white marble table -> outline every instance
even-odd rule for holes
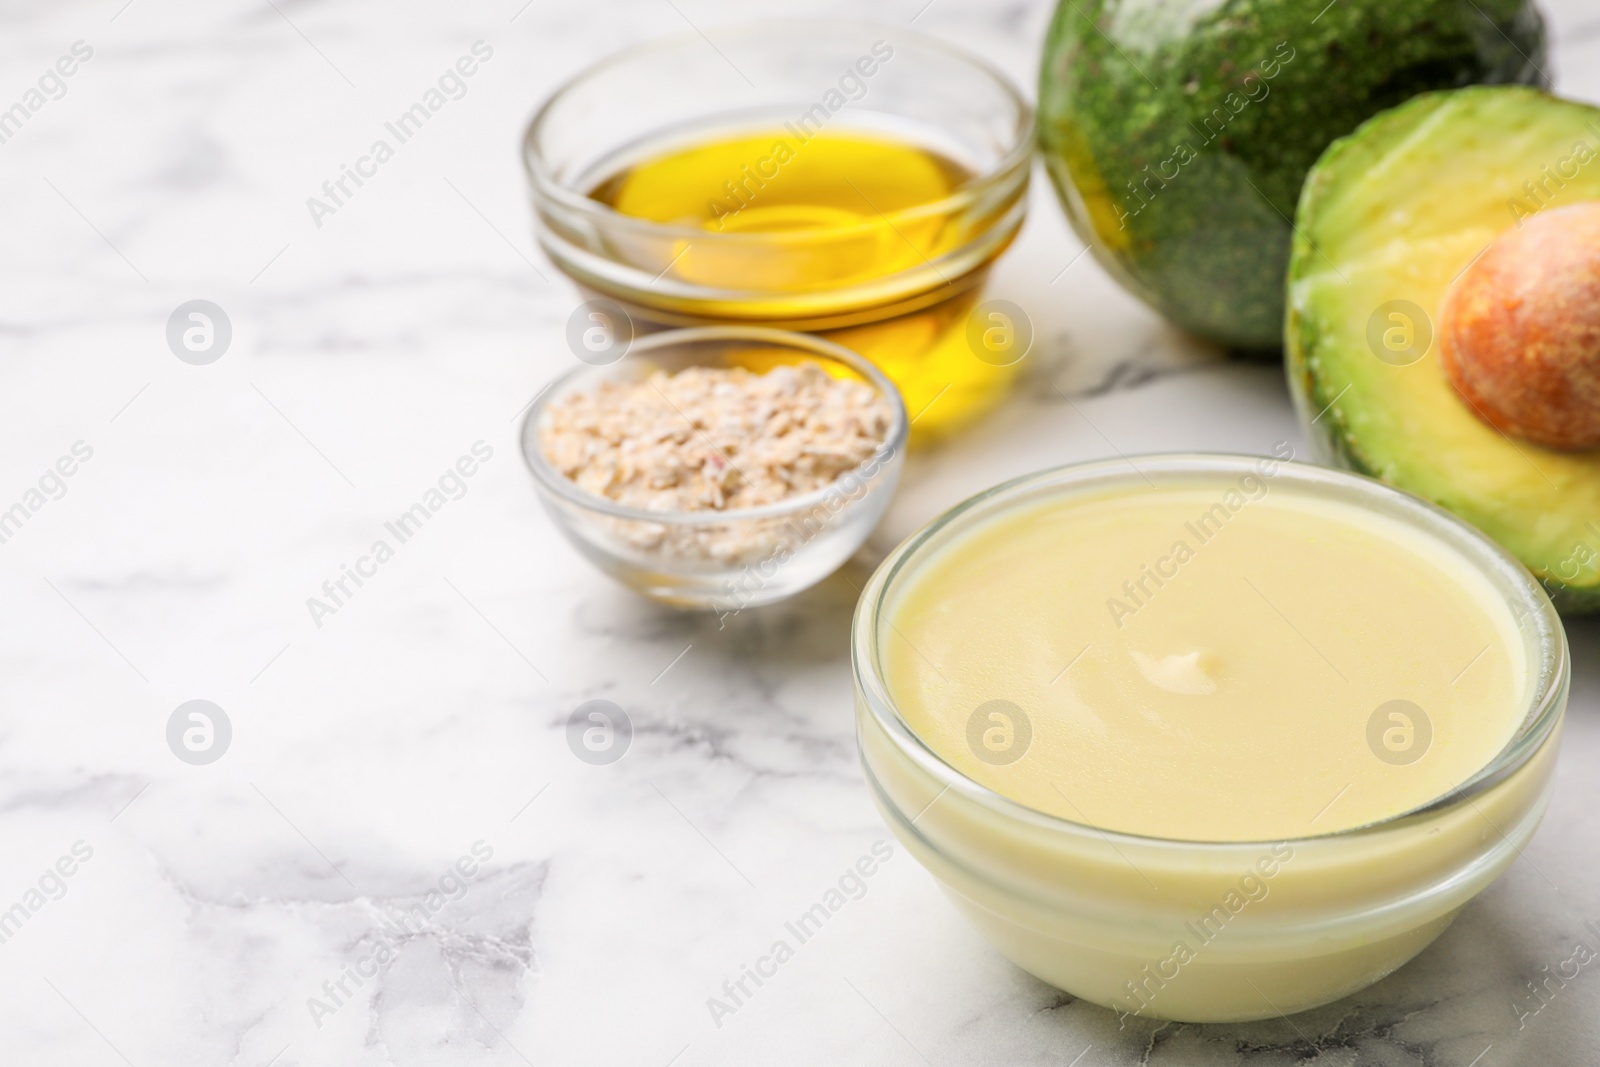
[[[1578,671],[1556,798],[1534,846],[1415,964],[1355,998],[1292,1020],[1233,1027],[1132,1023],[1044,987],[990,952],[901,850],[754,996],[717,1026],[705,1005],[886,833],[862,786],[851,723],[846,631],[856,583],[882,550],[944,505],[1010,474],[1074,459],[1176,448],[1264,451],[1297,433],[1279,371],[1226,362],[1166,329],[1082,258],[1044,188],[995,288],[1032,311],[1040,336],[1032,388],[952,450],[915,459],[890,518],[853,569],[786,605],[741,616],[727,628],[641,603],[587,567],[544,519],[515,449],[513,417],[541,383],[568,364],[561,328],[577,297],[534,249],[515,144],[533,103],[561,77],[625,41],[798,7],[691,0],[492,0],[459,6],[303,0],[38,0],[0,12],[4,108],[80,41],[93,53],[0,149],[0,510],[44,484],[45,502],[0,545],[0,913],[14,916],[0,951],[0,1059],[8,1065],[711,1064],[1413,1064],[1434,1067],[1593,1064],[1600,1054],[1600,979],[1585,970],[1518,1030],[1528,987],[1599,925],[1600,624],[1572,626]],[[494,51],[449,105],[332,213],[313,221],[305,202],[478,40]],[[1030,85],[1047,4],[935,0],[917,24],[988,54]],[[306,606],[477,442],[492,453],[426,527],[317,620]],[[1551,11],[1565,91],[1600,100],[1600,17],[1590,0],[1558,0]],[[576,760],[564,741],[567,714],[592,697],[625,706],[638,730],[624,759],[598,768]],[[174,359],[163,332],[170,313],[192,298],[216,302],[233,324],[230,348],[205,367]],[[225,710],[232,743],[209,765],[180,762],[166,741],[173,709],[200,698]],[[872,14],[903,25],[924,0],[894,0]]]

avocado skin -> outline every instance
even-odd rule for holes
[[[1061,0],[1047,36],[1039,89],[1039,140],[1047,170],[1077,234],[1122,284],[1181,328],[1244,352],[1271,355],[1280,351],[1293,215],[1305,174],[1327,146],[1376,113],[1424,91],[1479,83],[1547,86],[1543,20],[1531,0],[1337,0],[1319,13],[1300,0]]]

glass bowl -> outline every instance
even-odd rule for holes
[[[1195,843],[1106,830],[1025,807],[959,773],[907,726],[884,679],[885,606],[945,544],[1008,509],[1047,497],[1241,476],[1262,457],[1169,455],[1087,464],[1049,470],[1002,484],[947,511],[900,546],[878,568],[857,604],[852,640],[859,746],[871,795],[893,831],[987,939],[1017,965],[1058,988],[1124,1014],[1197,1022],[1253,1020],[1300,1011],[1338,999],[1376,981],[1411,959],[1444,930],[1461,908],[1511,864],[1531,838],[1547,804],[1570,683],[1566,638],[1548,596],[1517,561],[1476,530],[1439,508],[1368,478],[1304,464],[1282,463],[1273,483],[1379,512],[1458,552],[1510,604],[1521,640],[1529,694],[1520,725],[1496,757],[1453,791],[1409,811],[1352,829],[1269,842]],[[1242,887],[1270,885],[1237,913],[1228,903],[1225,936],[1198,940],[1195,931]],[[1197,945],[1187,960],[1174,956],[1178,942]]]
[[[887,372],[918,419],[917,436],[929,440],[967,423],[997,404],[1015,377],[1028,344],[1009,341],[997,352],[984,330],[1002,324],[1008,338],[1033,336],[1012,310],[1001,323],[979,304],[991,263],[1011,244],[1025,216],[1034,128],[1031,108],[1003,74],[962,49],[910,30],[840,21],[780,20],[714,29],[711,43],[697,32],[649,42],[599,61],[558,88],[530,120],[522,145],[539,245],[588,298],[613,301],[639,330],[736,323],[818,333],[867,357]],[[884,211],[862,211],[858,220],[775,230],[737,225],[720,228],[624,215],[592,195],[636,164],[725,136],[771,134],[803,155],[818,132],[876,136],[928,150],[971,176],[938,199]],[[720,204],[758,204],[766,182],[780,173],[781,160],[755,154],[711,183]]]
[[[856,353],[816,337],[756,327],[723,326],[660,332],[633,341],[625,356],[606,365],[581,367],[552,382],[534,402],[523,422],[520,444],[543,504],[567,539],[602,571],[644,596],[675,606],[729,614],[785,598],[824,579],[853,555],[875,528],[892,497],[903,463],[909,421],[896,388],[877,368]],[[828,374],[867,382],[891,404],[892,420],[888,437],[872,457],[828,485],[798,497],[759,507],[713,511],[651,511],[627,506],[587,492],[549,465],[539,445],[539,430],[552,404],[571,394],[591,390],[604,381],[636,381],[661,371],[671,374],[692,366],[739,367],[764,371],[778,364],[819,363]]]

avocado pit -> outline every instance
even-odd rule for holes
[[[1440,307],[1440,347],[1442,366],[1450,382],[1481,419],[1508,434],[1549,448],[1569,451],[1600,448],[1600,201],[1590,201],[1538,214],[1500,236],[1449,288]]]

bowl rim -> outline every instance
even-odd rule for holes
[[[1554,737],[1565,711],[1570,680],[1570,651],[1561,621],[1546,591],[1518,559],[1469,523],[1439,506],[1365,475],[1277,457],[1238,453],[1181,452],[1141,454],[1062,465],[1009,479],[953,505],[916,531],[885,557],[864,588],[853,614],[851,640],[852,675],[857,696],[895,748],[943,786],[937,797],[952,791],[998,815],[1053,833],[1149,848],[1225,851],[1282,843],[1293,845],[1379,833],[1481,794],[1514,774]],[[1031,490],[1049,487],[1065,488],[1103,478],[1108,489],[1118,482],[1135,487],[1149,474],[1252,473],[1262,461],[1276,462],[1307,486],[1337,486],[1392,505],[1385,513],[1439,539],[1451,531],[1449,543],[1503,592],[1514,586],[1536,631],[1540,662],[1527,683],[1529,699],[1515,735],[1483,767],[1452,789],[1414,807],[1358,826],[1292,837],[1217,841],[1162,837],[1101,827],[1030,808],[965,776],[930,747],[900,718],[878,664],[884,601],[893,584],[931,538],[957,519],[976,513],[997,513]],[[870,765],[865,768],[870,781],[876,775]]]
[[[784,517],[808,510],[833,497],[843,479],[870,466],[881,466],[904,452],[910,424],[900,391],[878,367],[855,351],[813,335],[758,326],[718,325],[660,331],[635,338],[622,359],[603,365],[581,365],[550,380],[531,403],[519,429],[519,444],[525,462],[540,488],[572,504],[613,518],[677,526],[710,525]],[[653,511],[624,505],[584,490],[551,466],[538,445],[538,424],[551,401],[583,377],[597,375],[637,356],[681,344],[709,340],[755,341],[800,351],[845,364],[873,385],[892,407],[889,433],[870,458],[825,485],[799,496],[756,507],[723,510]]]
[[[1008,147],[992,165],[977,173],[942,198],[878,214],[892,226],[930,214],[954,214],[1020,168],[1029,173],[1036,132],[1035,109],[1000,67],[964,48],[917,30],[887,26],[862,19],[791,18],[732,23],[717,29],[723,38],[767,38],[806,45],[805,32],[819,33],[856,30],[893,32],[905,41],[961,62],[991,80],[1019,116]],[[668,224],[625,215],[560,181],[537,145],[539,132],[568,95],[582,84],[628,62],[691,45],[704,45],[704,35],[685,31],[647,40],[611,53],[571,74],[544,98],[526,125],[521,142],[522,163],[534,195],[610,227],[652,236],[705,243],[771,244],[774,234],[757,232],[723,233],[687,225]]]

